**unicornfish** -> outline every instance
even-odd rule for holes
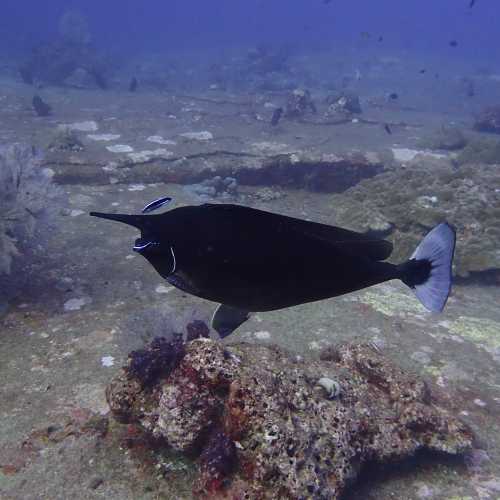
[[[394,248],[390,242],[367,234],[234,204],[207,204],[179,207],[157,214],[150,213],[170,203],[170,198],[164,197],[149,203],[140,215],[91,212],[91,216],[125,223],[141,231],[132,249],[142,255],[167,282],[185,292],[219,304],[212,319],[212,326],[222,338],[230,334],[248,319],[250,313],[276,310],[342,295],[398,278],[409,287],[420,301],[429,311],[442,312],[451,289],[452,277],[452,264],[455,246],[455,230],[446,222],[438,224],[423,239],[407,261],[397,264],[385,262]]]

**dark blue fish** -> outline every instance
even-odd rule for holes
[[[422,241],[408,261],[398,264],[383,262],[392,252],[392,243],[371,236],[328,225],[303,220],[233,204],[205,204],[200,206],[183,206],[158,215],[132,215],[91,212],[90,215],[129,224],[140,230],[142,236],[135,241],[134,250],[143,255],[168,282],[186,292],[221,304],[213,315],[212,326],[223,337],[229,335],[248,318],[250,312],[275,310],[341,295],[394,279],[399,279],[411,288],[429,311],[443,311],[451,288],[451,269],[455,243],[455,230],[446,223],[438,224]]]

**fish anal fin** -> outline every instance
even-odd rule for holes
[[[232,333],[249,318],[249,312],[230,306],[221,303],[217,308],[212,319],[212,328],[219,334],[221,338],[224,338]]]

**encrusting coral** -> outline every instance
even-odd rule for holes
[[[124,422],[139,423],[153,436],[163,439],[172,448],[198,458],[199,476],[194,491],[198,498],[300,498],[337,499],[356,476],[364,463],[371,461],[388,462],[409,457],[422,449],[454,454],[466,452],[473,446],[471,430],[442,407],[424,381],[399,369],[374,348],[365,344],[349,344],[332,347],[323,352],[321,359],[307,362],[276,347],[243,343],[227,346],[204,337],[182,344],[179,339],[170,342],[155,340],[150,347],[131,353],[128,364],[107,387],[107,398],[113,414]],[[148,353],[157,352],[160,344],[165,353],[170,349],[163,371],[152,378],[141,375],[152,373],[146,368],[138,369],[138,365],[152,359]],[[325,379],[340,390],[325,392]]]

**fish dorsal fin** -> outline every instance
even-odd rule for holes
[[[329,243],[333,245],[343,252],[367,258],[375,261],[384,260],[388,258],[392,252],[393,246],[391,242],[374,237],[369,235],[334,226],[305,220],[234,204],[205,204],[201,206],[206,209],[215,210],[221,213],[231,213],[252,216],[252,218],[260,216],[272,224],[275,223],[283,228],[284,223],[291,230]]]
[[[392,252],[393,246],[391,242],[368,235],[333,226],[316,223],[309,223],[309,225],[304,225],[299,229],[304,233],[332,244],[344,252],[365,257],[371,260],[378,261],[387,259]]]

